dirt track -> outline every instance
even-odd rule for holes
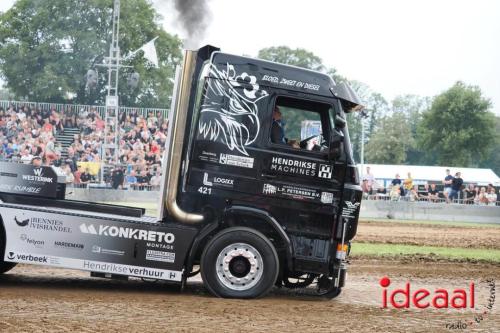
[[[387,274],[392,280],[391,288],[402,287],[405,282],[411,280],[413,288],[425,287],[431,290],[440,287],[448,289],[466,287],[470,281],[478,282],[475,313],[484,310],[489,288],[480,280],[500,276],[499,265],[452,263],[405,262],[358,259],[352,263],[347,287],[337,299],[330,301],[313,301],[277,288],[266,298],[250,301],[217,299],[208,295],[198,280],[191,282],[182,294],[170,286],[136,280],[125,282],[89,278],[86,273],[64,270],[20,265],[0,279],[0,332],[144,332],[201,331],[210,332],[233,331],[316,332],[344,331],[353,332],[450,332],[444,325],[458,321],[469,322],[474,318],[474,311],[442,310],[395,310],[381,309],[381,288],[377,281]],[[466,331],[493,332],[500,327],[500,308],[496,304],[492,312],[485,315],[483,322],[474,324]]]
[[[356,237],[356,241],[395,244],[423,245],[451,247],[477,248],[500,249],[500,227],[474,226],[450,226],[438,224],[398,223],[388,222],[380,222],[364,221],[360,224]]]
[[[498,299],[491,311],[485,308],[491,290],[484,281],[489,278],[497,279],[496,284],[500,283],[500,264],[476,264],[441,261],[423,261],[409,257],[394,260],[353,257],[351,264],[346,287],[337,299],[330,301],[317,301],[277,287],[265,298],[251,301],[217,299],[209,295],[198,278],[191,279],[183,294],[170,285],[135,280],[127,282],[91,278],[85,272],[21,265],[0,278],[0,332],[178,332],[334,332],[500,332],[500,308]],[[486,227],[458,227],[385,222],[362,222],[355,241],[500,249],[500,228]],[[476,282],[476,309],[463,311],[442,309],[408,310],[382,309],[382,289],[378,283],[382,276],[389,276],[392,282],[389,289],[402,288],[407,281],[412,281],[411,289],[426,288],[432,292],[438,287],[451,291],[456,288],[467,288],[470,282]],[[445,325],[459,322],[469,326],[466,330],[449,330]],[[481,311],[484,321],[470,324]]]

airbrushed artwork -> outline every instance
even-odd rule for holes
[[[259,87],[256,77],[245,72],[237,74],[234,65],[227,63],[226,69],[219,69],[212,63],[209,68],[208,77],[202,98],[202,104],[200,110],[200,121],[198,127],[199,134],[205,139],[212,141],[221,140],[230,151],[235,151],[248,156],[246,147],[255,141],[260,131],[259,106],[258,102],[268,96],[267,92]]]

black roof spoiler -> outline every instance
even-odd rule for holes
[[[343,108],[346,113],[360,111],[365,108],[357,94],[351,87],[348,83],[344,82],[337,84],[330,78],[332,87],[330,87],[330,91],[335,97],[340,99]],[[207,45],[200,48],[197,52],[197,56],[199,60],[197,66],[197,71],[201,67],[201,63],[209,59],[214,52],[220,51],[219,48],[211,45]]]
[[[344,82],[340,82],[340,83],[330,89],[334,96],[340,99],[343,108],[346,113],[360,111],[365,108],[356,92],[354,91],[348,83]]]

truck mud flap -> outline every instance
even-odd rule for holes
[[[356,234],[357,230],[360,208],[362,196],[362,190],[360,186],[356,185],[350,185],[346,184],[344,188],[341,204],[341,208],[342,207],[338,216],[335,231],[334,238],[338,240],[342,239],[343,230],[342,229],[345,221],[345,236],[344,241],[348,241],[354,238]]]

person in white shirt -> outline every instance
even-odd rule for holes
[[[31,154],[30,153],[28,149],[25,149],[21,151],[21,159],[20,159],[22,163],[26,164],[30,164],[34,156]]]
[[[363,178],[363,180],[367,180],[368,182],[368,184],[372,189],[374,185],[374,176],[371,172],[370,174],[370,167],[366,167],[366,173]]]
[[[487,205],[491,206],[495,206],[497,197],[494,187],[491,187],[486,195],[487,201],[488,201]]]

